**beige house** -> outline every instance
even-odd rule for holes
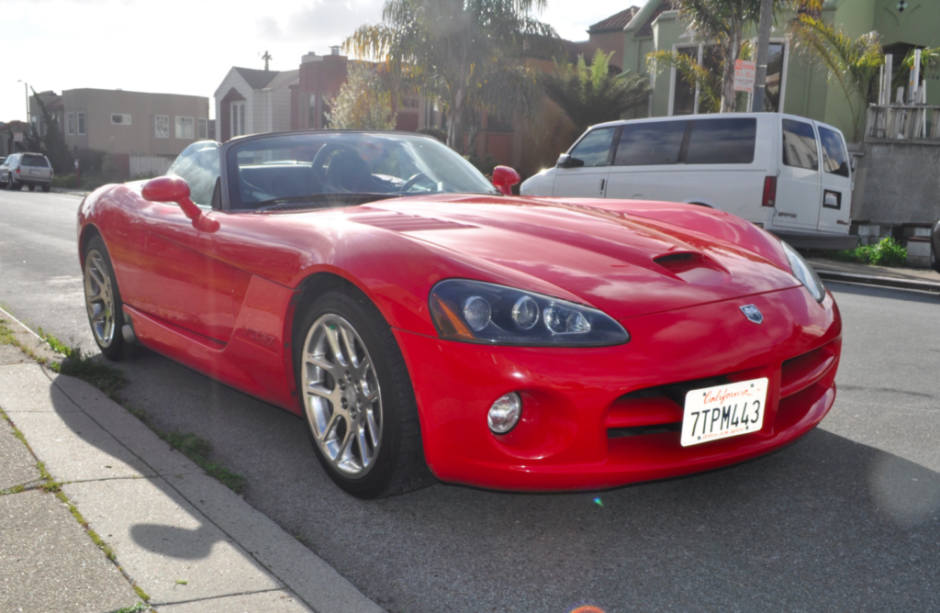
[[[63,90],[58,115],[68,149],[90,149],[107,153],[135,156],[161,156],[174,157],[192,142],[209,137],[209,101],[207,97],[94,89]],[[31,109],[31,114],[38,114],[38,109]],[[31,100],[31,106],[36,105],[35,100]]]

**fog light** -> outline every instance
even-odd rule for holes
[[[517,393],[513,392],[504,395],[495,401],[489,410],[487,418],[488,425],[492,432],[496,434],[504,434],[510,431],[517,423],[521,417],[522,403],[520,396]]]

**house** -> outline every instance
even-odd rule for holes
[[[284,131],[291,130],[291,88],[299,83],[299,70],[277,71],[232,67],[215,92],[216,139],[224,142],[236,136],[255,133]]]
[[[797,16],[794,11],[780,15],[771,33],[770,57],[768,62],[766,110],[790,113],[820,120],[840,128],[849,140],[856,132],[855,121],[842,88],[812,56],[796,48],[787,35],[787,23]],[[940,46],[940,1],[928,0],[824,0],[821,19],[838,24],[853,39],[874,30],[881,34],[880,41],[886,53],[893,54],[896,67],[910,48]],[[624,68],[649,74],[647,56],[651,51],[668,50],[691,54],[703,67],[718,70],[708,41],[698,40],[680,18],[673,0],[650,0],[633,17],[624,29]],[[699,111],[700,92],[676,74],[675,70],[665,70],[651,76],[654,92],[648,112],[650,116],[688,114]],[[940,87],[928,87],[928,104],[940,104]],[[756,38],[756,27],[744,35]]]

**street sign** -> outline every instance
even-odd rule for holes
[[[756,71],[756,62],[746,61],[739,59],[735,61],[735,67],[734,84],[733,89],[736,91],[752,92],[754,87]]]
[[[24,136],[22,132],[15,132],[13,136],[14,136],[14,142],[23,142],[24,138]]]

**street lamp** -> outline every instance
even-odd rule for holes
[[[26,102],[26,125],[29,126],[30,124],[29,95],[28,90],[28,83],[22,80],[19,80],[16,82],[24,84],[24,90]]]

